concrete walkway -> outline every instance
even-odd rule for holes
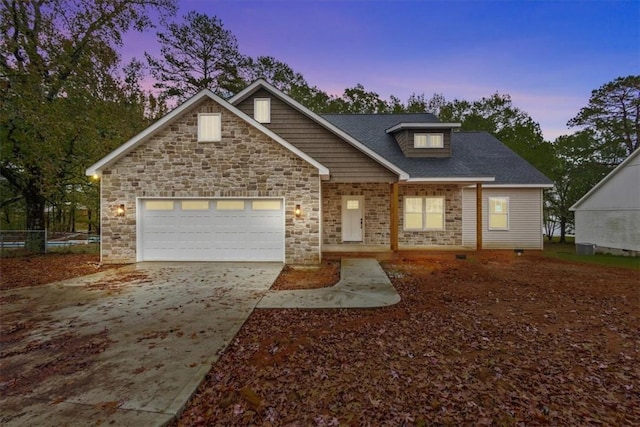
[[[282,270],[281,263],[176,263],[158,262],[137,264],[118,269],[43,286],[0,291],[0,322],[3,332],[17,330],[2,345],[0,385],[0,426],[71,426],[104,425],[150,427],[165,425],[177,416],[215,362]],[[64,341],[85,343],[80,352],[70,353]],[[44,368],[54,373],[37,380]]]
[[[107,425],[151,427],[166,425],[178,415],[220,354],[228,345],[257,304],[261,308],[362,308],[387,306],[399,302],[400,298],[377,261],[370,259],[343,259],[341,281],[331,288],[297,291],[267,291],[281,271],[282,263],[140,263],[118,269],[43,286],[0,291],[0,323],[5,331],[16,330],[18,335],[4,343],[0,380],[0,426],[45,426]],[[70,368],[64,362],[78,365],[65,374],[51,375],[35,380],[44,367]],[[62,344],[66,340],[92,344],[78,353],[71,353],[75,347]],[[93,345],[104,345],[94,352]]]
[[[305,308],[309,309],[332,308],[369,308],[389,306],[400,302],[400,297],[384,271],[375,259],[343,259],[341,263],[341,279],[334,287],[309,290],[268,291],[258,304],[256,308]]]

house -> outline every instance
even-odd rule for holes
[[[105,264],[153,260],[277,261],[296,264],[318,264],[324,251],[384,249],[388,250],[417,249],[542,248],[542,189],[552,186],[549,180],[487,132],[458,132],[459,123],[442,123],[432,114],[317,115],[261,79],[226,101],[205,89],[86,170],[87,174],[101,176],[101,257]]]
[[[588,243],[596,245],[596,252],[633,255],[640,255],[640,150],[636,150],[626,159],[597,184],[570,208],[575,214],[575,243]]]

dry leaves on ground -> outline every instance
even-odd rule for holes
[[[99,255],[87,254],[44,254],[10,258],[0,258],[0,290],[41,285],[99,272],[111,268],[119,267],[122,265],[101,265]]]
[[[639,303],[640,285],[637,272],[565,263],[532,256],[516,257],[512,254],[491,253],[466,260],[454,260],[453,255],[386,262],[384,266],[403,299],[397,306],[366,310],[256,310],[213,368],[176,425],[417,425],[575,425],[579,424],[632,425],[640,424]]]

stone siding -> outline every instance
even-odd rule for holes
[[[314,264],[320,262],[320,208],[319,203],[320,181],[317,169],[212,100],[205,99],[192,107],[103,172],[101,181],[102,261],[106,263],[127,263],[136,261],[136,218],[137,198],[152,197],[285,197],[285,262],[296,264]],[[222,142],[197,142],[197,117],[198,113],[222,113]],[[115,210],[119,204],[126,205],[125,217],[116,217]],[[301,204],[303,216],[296,219],[293,212],[296,204]]]
[[[462,246],[462,190],[460,186],[456,185],[411,185],[399,185],[399,233],[398,240],[399,246],[411,247],[422,246]],[[404,231],[404,196],[445,196],[445,225],[444,230],[432,231]]]
[[[342,196],[364,196],[364,244],[381,244],[390,245],[390,183],[336,183],[324,182],[322,186],[323,230],[323,244],[342,244]]]

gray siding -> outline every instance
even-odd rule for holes
[[[271,98],[271,122],[264,125],[286,140],[330,169],[330,182],[392,182],[397,181],[397,175],[376,162],[331,132],[288,105],[264,89],[260,89],[236,106],[247,115],[253,117],[254,98]]]
[[[426,157],[430,158],[437,157],[451,157],[451,130],[447,128],[443,129],[434,129],[430,128],[429,130],[404,130],[394,133],[395,138],[406,157]],[[413,144],[415,133],[443,133],[443,148],[414,148]]]
[[[542,209],[542,189],[536,188],[488,188],[484,187],[482,191],[483,198],[482,202],[483,210],[482,226],[483,230],[483,249],[513,249],[517,248],[530,249],[543,249],[543,243],[542,228],[543,224]],[[464,188],[463,193],[463,247],[476,248],[476,195],[475,188]],[[509,197],[509,230],[488,230],[488,197]]]

